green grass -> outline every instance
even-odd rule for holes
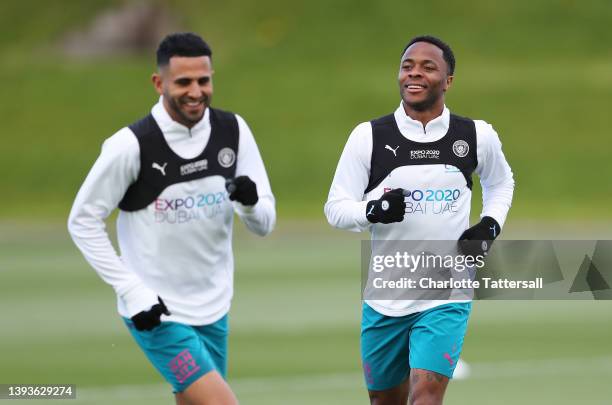
[[[281,224],[279,230],[266,239],[250,236],[239,226],[236,243],[236,293],[230,317],[229,380],[243,404],[366,404],[367,400],[360,373],[359,342],[360,295],[359,264],[360,236],[305,224]],[[55,224],[35,225],[5,223],[0,225],[0,305],[2,315],[0,383],[71,383],[77,385],[78,400],[69,403],[96,404],[167,404],[172,402],[170,390],[145,359],[116,315],[114,294],[91,270],[68,239],[63,226]],[[504,302],[476,302],[462,357],[472,364],[473,378],[451,383],[447,397],[448,404],[608,404],[609,381],[612,376],[612,325],[608,322],[611,302],[565,301],[508,301]]]
[[[491,122],[499,133],[517,182],[513,214],[518,219],[611,219],[607,203],[612,197],[612,187],[600,178],[612,170],[606,153],[609,141],[606,117],[612,87],[609,72],[612,67],[612,53],[603,44],[612,42],[612,30],[606,29],[612,16],[612,8],[608,1],[495,1],[473,0],[457,3],[388,1],[383,3],[343,0],[329,4],[320,0],[285,3],[277,0],[255,2],[229,1],[222,4],[189,0],[170,1],[184,28],[199,31],[213,45],[215,70],[215,105],[241,113],[252,127],[266,162],[282,218],[316,217],[320,215],[339,155],[350,131],[358,123],[392,111],[399,103],[395,81],[399,52],[410,37],[423,32],[438,34],[453,45],[458,60],[455,82],[446,100],[454,112]],[[56,45],[66,31],[86,27],[97,12],[119,2],[98,0],[93,2],[64,1],[62,9],[54,2],[9,0],[2,3],[0,15],[6,35],[0,41],[0,78],[5,96],[0,111],[5,136],[0,151],[0,172],[12,174],[3,178],[4,203],[0,218],[65,218],[74,195],[99,152],[102,141],[123,126],[145,114],[157,98],[148,80],[153,67],[153,54],[79,61],[58,54]]]

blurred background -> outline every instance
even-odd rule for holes
[[[236,292],[231,321],[229,380],[243,404],[366,404],[367,400],[360,371],[359,344],[359,241],[369,236],[331,230],[321,213],[335,168],[347,136],[358,123],[392,112],[399,102],[396,78],[400,53],[411,37],[428,32],[449,42],[457,58],[455,79],[446,101],[452,112],[489,122],[497,129],[517,183],[514,201],[504,232],[504,238],[610,239],[612,188],[608,119],[612,89],[612,3],[605,0],[416,2],[412,1],[237,1],[4,0],[0,4],[0,81],[2,85],[0,166],[3,208],[0,213],[0,383],[77,383],[78,403],[172,404],[172,393],[141,354],[116,315],[114,293],[95,275],[70,241],[64,225],[73,199],[107,136],[148,113],[158,98],[150,82],[156,45],[167,32],[189,30],[201,34],[213,47],[215,106],[241,114],[251,126],[263,155],[277,200],[278,228],[267,240],[251,236],[238,223],[236,238]],[[447,404],[608,404],[612,372],[612,305],[608,302],[476,302],[463,354],[471,366],[471,378],[451,383]],[[472,217],[477,219],[481,202],[476,189]]]

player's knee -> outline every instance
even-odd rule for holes
[[[230,392],[220,395],[216,395],[214,396],[197,394],[189,398],[183,395],[179,394],[175,396],[176,404],[179,405],[239,405],[239,404],[235,396]]]
[[[374,395],[370,394],[370,404],[373,405],[386,405],[391,403],[385,398],[375,394]]]
[[[409,405],[441,405],[443,399],[444,391],[438,387],[432,384],[421,384],[417,387],[414,387],[411,391],[409,397]]]
[[[197,398],[192,398],[187,400],[186,404],[191,405],[239,405],[238,401],[233,394],[229,394],[223,397],[203,397],[201,396]]]
[[[394,390],[392,391],[369,391],[369,397],[371,405],[389,405],[406,404],[406,395],[402,395],[399,391]]]
[[[394,405],[398,403],[398,401],[391,398],[387,396],[387,397],[375,394],[370,393],[369,398],[370,396],[370,404],[373,405]]]

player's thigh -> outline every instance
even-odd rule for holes
[[[398,386],[405,381],[409,373],[409,349],[410,321],[409,317],[391,317],[380,314],[364,303],[362,313],[361,346],[362,363],[366,385],[369,391],[386,391]]]
[[[206,374],[217,369],[215,364],[195,329],[191,326],[174,322],[163,322],[157,327],[150,331],[139,331],[135,329],[132,322],[128,319],[124,318],[125,323],[135,340],[149,360],[167,382],[171,384],[175,392],[181,392],[185,390],[193,383]]]
[[[421,369],[431,371],[451,379],[461,352],[471,309],[471,303],[467,303],[448,303],[420,313],[412,328],[410,339],[410,368],[415,369]]]
[[[223,377],[216,371],[211,371],[200,377],[182,392],[175,394],[177,405],[237,405],[238,401]]]
[[[220,373],[223,378],[226,378],[227,366],[227,353],[229,329],[228,314],[213,324],[195,327],[202,342],[207,351],[210,355],[215,365],[216,370]]]

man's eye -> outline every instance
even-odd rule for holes
[[[207,78],[203,78],[199,79],[198,83],[201,85],[205,85],[210,82],[210,78],[206,77]]]
[[[190,80],[177,80],[176,83],[177,85],[182,86],[188,86],[190,82]]]

